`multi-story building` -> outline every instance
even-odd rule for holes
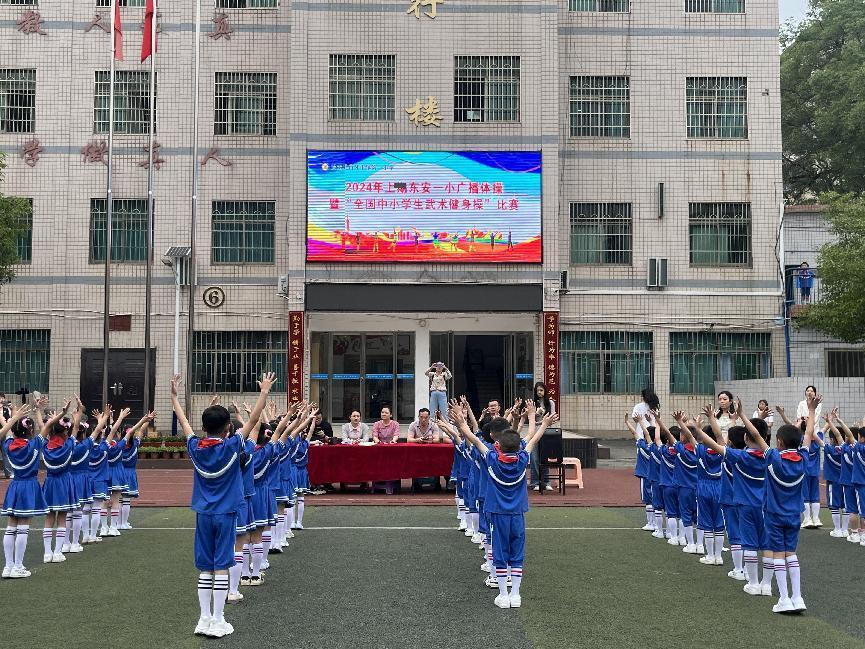
[[[167,384],[173,369],[175,296],[174,272],[159,259],[170,247],[189,246],[193,167],[201,171],[197,197],[193,398],[198,408],[215,392],[232,398],[254,389],[255,374],[267,366],[302,384],[333,421],[344,421],[354,408],[371,420],[386,403],[404,423],[428,400],[425,369],[440,359],[453,369],[452,393],[466,393],[475,405],[494,397],[509,401],[549,377],[567,430],[620,436],[622,416],[651,384],[665,407],[696,408],[712,396],[714,381],[770,377],[783,366],[782,287],[775,251],[782,205],[778,19],[776,0],[390,0],[372,3],[358,0],[202,0],[198,157],[193,158],[194,3],[161,2],[157,58],[153,315],[156,409],[169,411]],[[109,121],[110,1],[0,0],[0,149],[8,155],[4,192],[33,200],[32,228],[22,238],[17,280],[0,291],[0,388],[12,393],[23,386],[60,395],[82,392],[92,402],[100,393],[106,210],[105,146]],[[138,63],[144,0],[120,0],[126,59],[117,64],[113,180],[112,346],[111,399],[142,401],[149,65]],[[489,178],[534,176],[515,213],[460,217],[460,208],[511,207],[467,182],[456,203],[438,203],[457,240],[431,217],[417,227],[371,226],[387,207],[373,199],[371,222],[359,211],[370,206],[357,187],[335,188],[331,205],[346,224],[330,231],[339,260],[308,260],[307,236],[320,225],[311,221],[319,199],[317,155],[362,160],[367,152],[405,153],[394,193],[426,173],[461,171],[413,163],[412,152],[459,153],[466,160],[486,159]],[[399,263],[399,250],[431,250],[429,259]],[[537,246],[524,258],[510,253],[512,228],[517,241]],[[467,252],[477,244],[500,251],[478,262]],[[185,314],[177,345],[182,368],[187,352]],[[532,168],[496,169],[497,164],[539,159]],[[300,337],[289,332],[290,312],[304,327]]]

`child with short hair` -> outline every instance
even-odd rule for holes
[[[47,507],[37,477],[39,466],[39,457],[45,441],[41,435],[34,435],[35,420],[29,416],[30,406],[24,405],[19,407],[9,406],[9,419],[0,411],[0,436],[3,440],[5,454],[14,473],[5,494],[0,514],[8,518],[3,542],[5,562],[1,577],[14,579],[30,577],[31,573],[25,567],[23,562],[28,538],[31,518],[47,514]]]
[[[807,450],[807,455],[805,467],[806,471],[802,489],[804,501],[801,519],[801,529],[816,529],[822,527],[822,523],[820,519],[820,494],[821,448],[823,441],[818,434],[813,434]],[[800,424],[804,435],[805,420]]]
[[[675,478],[676,463],[675,436],[679,431],[678,425],[668,429],[659,422],[655,430],[655,443],[659,450],[658,452],[662,462],[660,466],[659,484],[663,492],[664,508],[666,515],[666,536],[670,545],[679,546],[685,546],[686,542],[683,529],[680,529],[679,521],[680,515],[678,491],[679,486]]]
[[[673,414],[679,427],[679,438],[674,440],[676,463],[674,474],[678,487],[679,512],[682,529],[680,536],[684,536],[686,542],[682,552],[690,554],[701,554],[702,546],[698,548],[694,538],[694,526],[696,522],[697,511],[696,491],[698,484],[698,459],[692,435],[684,418],[684,412],[678,411]]]
[[[120,460],[125,476],[127,488],[121,491],[120,504],[120,521],[118,529],[123,530],[129,530],[133,528],[129,521],[133,500],[139,497],[139,490],[137,472],[137,460],[142,437],[148,425],[155,420],[156,412],[152,411],[144,416],[136,426],[132,437],[122,451]]]
[[[852,489],[855,493],[855,499],[858,505],[857,509],[858,517],[858,536],[860,544],[865,548],[865,420],[863,426],[856,429],[855,437],[853,431],[841,422],[847,436],[847,441],[852,467],[850,478]]]
[[[843,448],[844,438],[835,425],[833,420],[838,414],[837,406],[828,414],[824,415],[825,424],[823,430],[825,442],[824,447],[824,460],[823,469],[826,486],[826,501],[829,507],[833,525],[830,536],[834,538],[846,538],[846,521],[842,515],[843,507],[843,487],[841,483],[841,472],[844,461],[843,456]]]
[[[653,463],[649,449],[651,442],[649,435],[643,425],[642,417],[638,415],[634,416],[626,413],[625,418],[625,423],[635,440],[636,446],[636,457],[634,471],[634,476],[639,479],[640,496],[646,512],[646,523],[641,530],[654,532],[656,529],[653,503],[650,465]]]
[[[853,543],[861,543],[861,538],[859,532],[860,521],[858,515],[858,506],[856,490],[852,480],[854,467],[854,446],[853,442],[859,429],[856,427],[850,428],[838,416],[835,420],[840,425],[844,435],[844,442],[841,447],[843,460],[840,481],[843,491],[844,512],[842,516],[842,527],[848,530],[847,541]]]

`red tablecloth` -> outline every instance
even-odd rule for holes
[[[395,444],[378,444],[374,446],[340,445],[312,446],[309,451],[308,470],[311,484],[335,483],[339,482],[352,483],[450,475],[455,450],[451,443],[429,444],[399,443]]]

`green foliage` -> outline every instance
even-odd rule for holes
[[[811,0],[812,9],[807,19],[797,25],[785,25],[782,31],[781,73],[783,153],[785,192],[788,198],[797,201],[813,198],[825,192],[865,192],[865,4],[860,0]]]
[[[13,265],[19,261],[17,249],[17,238],[21,230],[21,220],[30,214],[30,203],[21,198],[6,196],[0,190],[0,286],[12,280],[15,275]],[[0,183],[2,183],[5,166],[4,154],[0,153]]]
[[[797,326],[807,326],[849,343],[857,343],[865,340],[865,197],[850,195],[829,194],[820,198],[829,207],[825,215],[831,223],[837,241],[822,247],[819,254],[818,263],[821,284],[820,301],[806,308],[796,321]]]

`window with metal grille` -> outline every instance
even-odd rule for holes
[[[119,7],[144,7],[147,0],[118,0]],[[97,0],[97,8],[112,8],[112,0]]]
[[[689,229],[690,261],[691,265],[718,266],[746,266],[751,264],[751,207],[749,203],[689,203]]]
[[[747,79],[743,77],[687,77],[686,85],[687,138],[719,138],[744,139],[748,138],[747,117]]]
[[[454,122],[518,122],[520,118],[520,56],[456,56],[454,76]]]
[[[191,388],[194,393],[259,393],[257,382],[264,372],[274,371],[278,378],[272,392],[286,392],[287,331],[202,331],[194,333],[193,340],[192,377]]]
[[[149,71],[120,71],[115,72],[114,134],[149,134],[150,110],[150,80]],[[94,134],[109,133],[110,71],[96,71],[94,114]]]
[[[587,393],[634,394],[653,384],[653,338],[651,333],[643,332],[608,331],[561,331],[560,338],[561,383],[563,394]]]
[[[0,329],[0,390],[9,398],[24,387],[29,392],[36,391],[49,392],[50,358],[50,330],[44,329],[20,330]]]
[[[212,206],[212,263],[274,263],[274,237],[275,205],[274,201],[213,201]]]
[[[331,54],[329,58],[329,115],[331,120],[395,121],[395,71],[396,57],[391,55]]]
[[[599,12],[619,12],[617,13],[629,12],[629,0],[569,0],[569,11]]]
[[[36,69],[11,69],[5,68],[0,70],[0,133],[30,133],[34,131],[35,125]]]
[[[831,377],[865,377],[865,351],[858,349],[827,349],[826,353],[827,365],[826,376]]]
[[[18,259],[16,263],[27,264],[31,263],[32,259],[32,199],[23,199],[27,204],[28,207],[27,212],[18,216],[17,223],[18,228],[16,234],[16,250]]]
[[[745,9],[745,0],[685,0],[685,9],[686,13],[744,13]]]
[[[575,76],[570,78],[570,136],[575,137],[605,137],[630,138],[630,110],[629,77],[620,76]]]
[[[242,9],[269,8],[279,8],[279,0],[217,0],[216,5],[217,8]]]
[[[6,5],[9,6],[38,6],[38,0],[0,0],[0,6]]]
[[[771,350],[771,333],[691,332],[670,332],[670,392],[677,394],[714,394],[714,382],[772,378]]]
[[[112,213],[112,241],[111,262],[141,262],[146,260],[147,210],[147,199],[114,199]],[[92,198],[91,204],[90,247],[90,263],[104,262],[106,253],[107,213],[107,200],[102,198]]]
[[[570,203],[570,260],[572,265],[597,264],[619,264],[630,265],[632,260],[632,224],[631,203]]]
[[[215,101],[214,134],[219,135],[254,135],[271,136],[276,134],[276,108],[277,74],[260,72],[217,72],[215,76]]]

